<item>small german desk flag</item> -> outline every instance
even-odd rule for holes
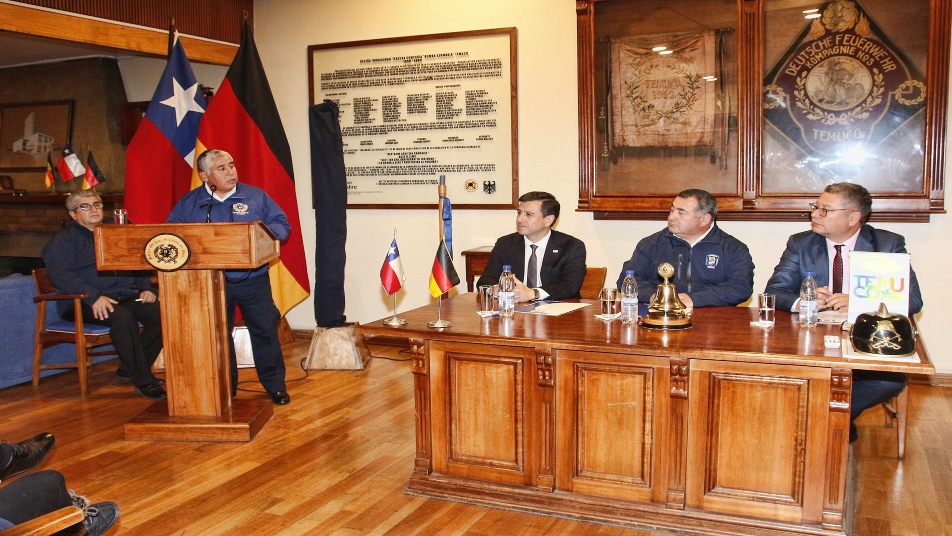
[[[460,283],[460,280],[454,266],[450,255],[444,241],[441,241],[436,253],[429,281],[429,288],[430,292],[433,297],[439,297]]]

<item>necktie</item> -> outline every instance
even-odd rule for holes
[[[843,261],[841,251],[842,245],[834,245],[836,251],[832,267],[832,287],[831,291],[834,293],[843,293]]]
[[[534,245],[530,245],[531,252],[528,263],[526,278],[526,286],[530,288],[538,288],[537,273],[538,273],[536,251],[538,246],[533,244]]]

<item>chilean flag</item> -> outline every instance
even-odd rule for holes
[[[380,273],[381,282],[388,295],[392,295],[401,289],[403,281],[405,277],[395,237],[394,235],[389,251],[381,268]]]
[[[145,114],[126,152],[126,177],[124,202],[133,223],[163,223],[177,200],[191,189],[195,150],[198,128],[206,107],[206,103],[176,32],[168,62]]]
[[[57,168],[63,182],[69,181],[76,177],[84,175],[86,170],[77,156],[72,149],[70,144],[67,142],[62,151],[61,156],[57,164]]]

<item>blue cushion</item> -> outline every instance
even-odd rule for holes
[[[14,274],[0,279],[0,308],[4,313],[4,319],[0,324],[0,388],[32,381],[32,362],[36,317],[36,305],[32,299],[36,294],[35,284],[32,277],[19,274]],[[75,345],[67,343],[44,348],[43,363],[75,363]],[[61,321],[56,314],[56,307],[48,306],[47,319],[68,324],[68,331],[73,331],[74,323]],[[94,362],[115,359],[116,355],[94,356]],[[68,370],[42,370],[41,377],[67,371]],[[95,325],[96,329],[103,329],[108,333],[108,327]],[[84,324],[89,328],[94,328],[93,324]]]
[[[46,326],[47,331],[52,331],[74,333],[75,331],[75,322],[61,319],[56,316],[56,319],[51,321],[48,316]],[[108,334],[110,330],[109,326],[95,324],[84,322],[83,327],[83,333],[95,335]]]

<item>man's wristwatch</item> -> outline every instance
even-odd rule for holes
[[[534,295],[534,300],[539,300],[540,298],[540,294],[539,289],[535,288],[533,290],[532,288]]]

